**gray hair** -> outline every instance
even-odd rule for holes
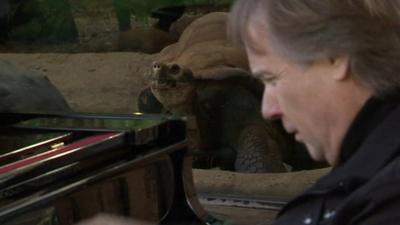
[[[374,92],[375,96],[400,95],[400,0],[237,0],[233,6],[229,17],[228,32],[231,38],[237,43],[242,45],[246,39],[247,26],[255,15],[261,16],[268,28],[271,46],[283,56],[297,63],[305,65],[319,58],[334,58],[340,56],[348,56],[350,60],[350,68],[354,79]]]

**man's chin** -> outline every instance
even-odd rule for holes
[[[322,148],[317,147],[306,142],[303,142],[305,145],[310,156],[314,161],[321,162],[325,162],[326,160],[323,154]]]

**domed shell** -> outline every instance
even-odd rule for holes
[[[166,64],[177,64],[191,70],[195,78],[200,79],[223,79],[232,76],[249,76],[249,67],[247,58],[244,49],[234,46],[227,36],[226,28],[227,18],[227,13],[223,12],[214,12],[203,16],[192,22],[183,32],[178,42],[168,46],[161,51],[157,61]]]

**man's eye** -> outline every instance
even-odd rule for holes
[[[276,81],[277,81],[276,77],[266,77],[262,79],[262,81],[265,85],[274,86],[276,85]]]

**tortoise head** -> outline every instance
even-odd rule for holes
[[[188,69],[181,66],[177,64],[166,64],[159,62],[153,62],[151,72],[151,89],[153,93],[157,100],[161,102],[166,109],[175,114],[181,115],[185,115],[192,114],[192,110],[195,93],[195,88],[196,90],[194,79],[192,72]]]

